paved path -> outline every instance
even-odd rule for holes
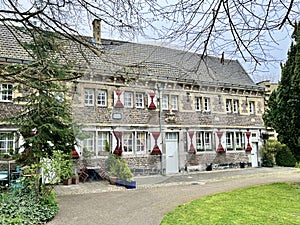
[[[291,168],[251,168],[249,169],[241,169],[222,171],[203,172],[188,174],[168,176],[137,177],[138,189],[134,190],[128,190],[121,188],[112,188],[108,185],[94,183],[75,185],[77,189],[73,194],[68,194],[65,190],[58,186],[57,193],[59,196],[60,210],[57,216],[47,225],[114,225],[119,224],[124,225],[128,224],[133,225],[159,225],[164,215],[179,205],[204,196],[221,192],[257,185],[278,182],[300,182],[300,170]],[[92,190],[92,187],[100,189],[101,185],[102,191],[98,191]]]

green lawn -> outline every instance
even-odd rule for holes
[[[203,224],[207,225],[214,224],[225,225],[229,224],[248,225],[257,225],[261,224],[266,225],[288,225],[300,225],[300,185],[294,185],[283,183],[275,183],[275,184],[259,186],[238,190],[226,193],[222,193],[198,199],[186,204],[178,206],[175,210],[167,214],[162,220],[161,225],[188,224],[195,225],[199,225]]]

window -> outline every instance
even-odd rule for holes
[[[209,110],[210,112],[210,99],[208,98],[204,98],[204,111],[208,112]]]
[[[171,96],[171,106],[172,110],[178,110],[178,96]]]
[[[196,132],[196,148],[197,152],[206,151],[211,151],[212,149],[212,133],[210,132],[203,131],[200,131]]]
[[[15,149],[14,142],[14,133],[0,133],[0,153],[8,153],[11,151],[9,150],[13,150]]]
[[[204,132],[204,140],[205,150],[212,150],[212,146],[211,141],[212,143],[212,136],[211,132]]]
[[[238,100],[234,100],[233,103],[233,112],[235,113],[239,113],[239,101]]]
[[[243,146],[242,148],[243,144],[243,137],[242,132],[236,132],[236,140],[235,144],[236,150],[243,150]]]
[[[253,101],[250,101],[249,104],[249,108],[250,114],[254,114],[255,112],[255,106]]]
[[[131,108],[133,107],[133,102],[132,93],[130,92],[125,92],[124,95],[124,107]]]
[[[124,153],[132,153],[133,151],[133,132],[124,132],[123,135],[122,139],[123,143],[123,147]]]
[[[9,84],[0,84],[0,101],[12,101],[13,97],[13,85]]]
[[[97,102],[98,106],[106,107],[107,105],[107,95],[106,91],[102,90],[100,90],[99,92],[98,90]]]
[[[232,100],[230,99],[226,99],[226,111],[227,113],[231,113],[232,111]]]
[[[136,93],[136,108],[144,108],[144,98],[143,93]]]
[[[100,155],[100,151],[101,152],[108,150],[107,148],[106,150],[106,145],[108,141],[109,144],[109,133],[107,132],[99,132],[101,131],[97,132],[97,145],[95,149],[96,149],[95,155]]]
[[[85,92],[85,105],[88,106],[93,106],[94,104],[94,90],[90,89],[85,89],[84,94]]]
[[[195,100],[195,110],[197,111],[201,111],[202,109],[202,98],[200,97],[196,97]]]
[[[162,98],[162,109],[164,110],[168,110],[169,108],[169,99],[168,95],[163,95]]]
[[[84,132],[85,138],[83,141],[83,155],[88,154],[92,152],[94,152],[94,132]]]
[[[203,136],[202,134],[204,133],[200,132],[196,132],[196,148],[197,152],[202,151],[204,151],[203,140]]]
[[[136,132],[136,152],[141,153],[139,152],[144,152],[146,149],[146,133],[144,132]]]
[[[226,135],[226,146],[227,150],[233,150],[233,132],[227,132]]]

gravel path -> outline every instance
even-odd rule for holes
[[[132,190],[121,189],[109,192],[91,193],[68,195],[61,195],[59,198],[60,206],[60,210],[58,214],[48,225],[113,225],[119,224],[124,225],[128,224],[133,225],[158,225],[165,214],[172,210],[179,205],[204,196],[246,187],[277,182],[300,182],[300,170],[292,169],[261,170],[257,169],[251,169],[238,172],[234,171],[222,174],[216,173],[201,173],[192,174],[188,175],[167,177],[166,178],[156,177],[161,180],[159,184],[155,183],[155,178],[153,178],[153,184],[150,183],[151,179],[143,178],[138,179],[145,184],[140,189]]]

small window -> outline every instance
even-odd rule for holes
[[[104,132],[101,131],[97,132],[97,143],[96,152],[94,153],[97,157],[97,155],[101,155],[101,152],[107,151],[106,146],[109,146],[109,132]]]
[[[178,96],[171,96],[171,106],[172,110],[178,110]]]
[[[252,101],[250,101],[249,104],[249,108],[250,114],[255,114],[255,103]]]
[[[226,99],[226,111],[227,113],[231,113],[232,111],[232,100],[230,99]]]
[[[9,84],[0,84],[0,100],[3,101],[12,101],[13,97],[13,85]]]
[[[106,91],[102,90],[98,91],[98,93],[97,102],[98,106],[106,107],[107,105],[107,95]]]
[[[123,147],[124,153],[132,153],[133,151],[133,132],[124,132],[122,139],[123,139]]]
[[[228,151],[233,150],[233,132],[227,132],[226,135],[226,147]]]
[[[208,98],[204,98],[204,111],[209,112],[210,110],[210,99]]]
[[[233,103],[233,112],[235,113],[239,113],[239,101],[238,100],[234,100]]]
[[[124,107],[131,108],[133,108],[133,96],[132,98],[133,94],[130,92],[125,92],[124,95]]]
[[[14,133],[0,133],[0,153],[9,153],[13,148],[13,151],[15,147],[14,145],[15,141],[14,143]]]
[[[169,108],[169,96],[167,95],[163,95],[162,98],[162,103],[161,101],[162,105],[162,109],[164,110],[168,110]]]
[[[90,89],[85,89],[85,105],[88,106],[93,106],[94,104],[94,90]]]
[[[195,110],[197,111],[201,111],[202,109],[202,98],[200,97],[196,97],[195,100]]]
[[[140,153],[145,151],[146,149],[146,133],[144,132],[136,132],[136,152]]]
[[[136,108],[144,108],[144,97],[143,93],[136,93]]]

